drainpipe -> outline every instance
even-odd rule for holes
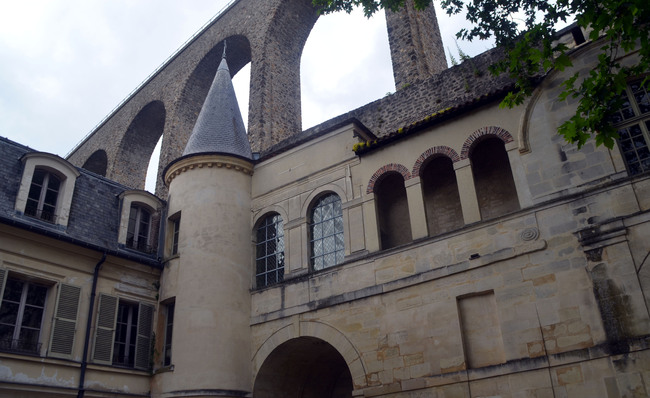
[[[93,310],[99,271],[107,256],[106,252],[104,252],[101,259],[96,265],[94,270],[92,287],[88,311],[87,321],[84,344],[82,361],[80,371],[80,378],[77,398],[83,398],[85,391],[84,386],[86,369],[88,362],[88,354]]]

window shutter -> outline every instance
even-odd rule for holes
[[[151,336],[152,332],[154,307],[153,305],[140,303],[138,313],[138,321],[136,347],[135,363],[134,367],[138,369],[146,370],[150,369]]]
[[[7,271],[4,269],[0,268],[0,306],[1,304],[4,292],[5,283],[7,278],[6,279]]]
[[[60,283],[59,287],[53,327],[52,329],[50,343],[50,356],[71,359],[73,350],[79,304],[81,292],[81,288],[76,286]]]
[[[112,361],[115,325],[117,315],[118,301],[117,297],[104,294],[100,294],[99,299],[98,311],[95,334],[94,347],[92,357],[92,362],[111,365]]]

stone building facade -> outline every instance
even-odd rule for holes
[[[575,111],[575,103],[556,101],[560,82],[574,73],[589,71],[601,44],[572,40],[582,32],[572,27],[560,38],[572,46],[573,69],[540,77],[533,98],[515,109],[498,107],[511,81],[487,74],[485,67],[500,55],[494,50],[441,72],[437,66],[411,80],[392,95],[300,133],[298,96],[277,89],[299,79],[291,72],[316,16],[306,2],[239,0],[173,58],[65,160],[3,139],[0,144],[0,396],[15,397],[437,397],[646,397],[650,391],[650,270],[650,134],[650,93],[635,80],[628,82],[629,105],[615,121],[621,136],[612,150],[590,143],[579,149],[557,136],[557,127]],[[248,142],[243,131],[229,77],[253,59]],[[157,196],[141,191],[145,156],[162,134],[164,142]],[[279,54],[298,54],[296,60],[264,58]],[[229,37],[226,61],[219,40]],[[621,57],[621,62],[636,62],[633,52]],[[411,63],[402,76],[417,76]],[[429,38],[410,42],[436,44]]]

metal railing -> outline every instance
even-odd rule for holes
[[[83,144],[124,105],[159,73],[163,69],[175,58],[183,51],[201,34],[218,19],[239,0],[230,0],[220,11],[203,25],[159,66],[151,73],[137,86],[86,134],[65,156],[66,160],[71,155]]]

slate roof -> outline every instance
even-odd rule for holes
[[[34,150],[0,136],[0,223],[28,230],[46,236],[116,256],[140,262],[155,267],[163,267],[155,253],[150,255],[123,248],[117,241],[120,218],[120,201],[118,195],[129,188],[81,168],[77,168],[80,174],[76,180],[67,228],[17,213],[15,209],[15,203],[21,181],[23,169],[22,156]]]
[[[252,154],[246,131],[236,98],[225,56],[219,66],[212,84],[187,144],[183,153],[183,157],[190,155],[202,153],[222,153],[234,155],[248,159],[252,159]]]

